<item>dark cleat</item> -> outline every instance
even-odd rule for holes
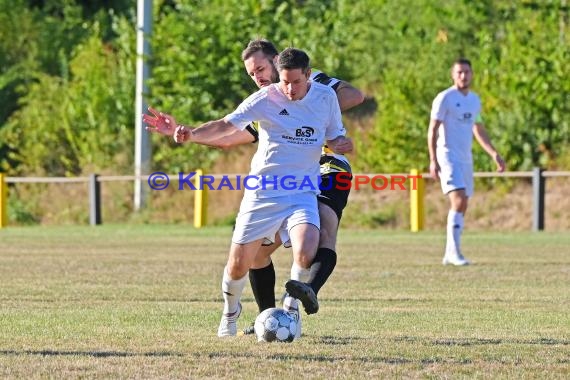
[[[290,280],[286,282],[285,287],[290,296],[299,299],[302,303],[306,313],[311,314],[317,313],[319,309],[319,304],[316,295],[311,287],[307,284],[300,281],[294,280]]]

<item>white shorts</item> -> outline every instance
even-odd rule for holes
[[[276,233],[279,233],[283,242],[289,241],[289,232],[292,227],[299,224],[312,224],[320,229],[320,223],[317,199],[315,194],[311,192],[268,198],[259,198],[255,199],[245,198],[241,201],[240,210],[236,219],[232,242],[239,244],[245,244],[260,239],[268,240],[274,242]]]
[[[453,163],[448,160],[438,160],[440,168],[440,182],[443,193],[447,194],[452,191],[457,190],[464,189],[468,198],[473,196],[474,190],[473,169],[473,165],[470,163]]]

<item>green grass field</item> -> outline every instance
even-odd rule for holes
[[[259,344],[251,335],[221,340],[215,336],[222,306],[220,284],[231,233],[229,228],[194,229],[186,226],[106,226],[95,227],[8,228],[0,231],[0,378],[290,378],[486,378],[568,378],[570,374],[570,235],[566,233],[464,233],[464,252],[475,264],[461,268],[441,266],[444,234],[340,230],[338,267],[319,295],[321,308],[317,315],[303,316],[303,339],[290,344]],[[277,296],[281,296],[291,260],[290,251],[282,249],[274,254],[278,278]],[[244,309],[239,327],[245,327],[258,314],[248,285],[243,298]]]

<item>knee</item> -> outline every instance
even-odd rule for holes
[[[257,256],[254,260],[254,261],[251,267],[253,269],[258,269],[267,267],[271,262],[271,260],[270,256]]]
[[[466,211],[468,203],[468,197],[464,196],[460,196],[462,197],[457,197],[451,201],[451,208],[455,211],[463,213]]]
[[[314,254],[312,255],[301,254],[298,259],[297,261],[297,265],[304,269],[309,269],[314,259]]]
[[[328,248],[334,250],[336,245],[336,238],[337,232],[335,228],[335,230],[331,230],[325,227],[320,229],[319,243],[318,247],[321,248]]]
[[[465,212],[467,208],[468,202],[468,197],[467,199],[466,197],[461,199],[458,205],[458,210],[456,210],[462,213],[466,213]]]
[[[231,279],[235,280],[239,279],[243,277],[248,273],[249,267],[244,264],[243,262],[235,261],[228,261],[226,268],[227,273]]]

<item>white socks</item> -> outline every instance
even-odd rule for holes
[[[309,280],[310,274],[310,268],[306,269],[299,266],[294,262],[293,263],[291,269],[290,276],[291,279],[296,280],[303,282],[307,282]]]
[[[244,288],[248,277],[247,274],[241,278],[237,280],[232,280],[227,272],[227,265],[224,269],[224,273],[222,281],[222,289],[224,301],[224,306],[223,313],[226,314],[233,313],[238,310],[238,305]]]
[[[447,236],[446,251],[446,255],[460,255],[461,253],[460,244],[461,236],[463,229],[464,222],[463,213],[458,212],[454,210],[450,210],[448,214],[447,223]]]

